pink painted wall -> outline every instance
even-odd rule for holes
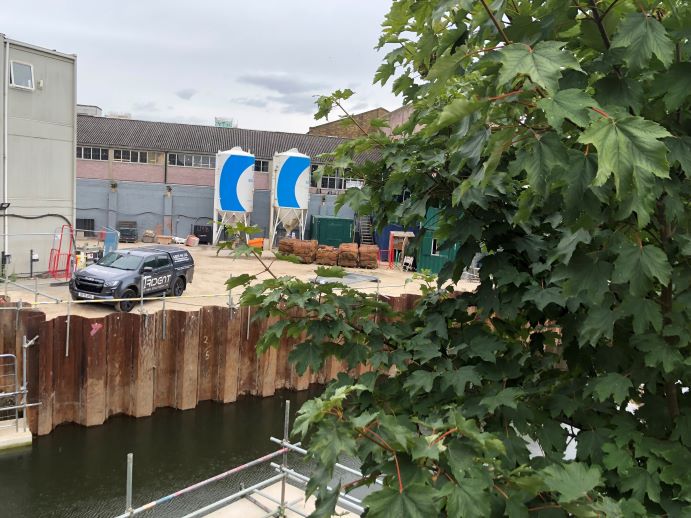
[[[164,180],[164,166],[160,165],[138,164],[128,163],[112,162],[113,179],[116,180],[146,182],[155,182],[162,183]]]
[[[254,173],[254,186],[255,190],[268,190],[270,185],[269,173],[257,172],[256,170]]]
[[[168,169],[168,184],[177,184],[198,185],[214,187],[215,169],[196,168],[169,166]]]
[[[109,179],[108,168],[108,161],[99,161],[76,159],[76,172],[78,178],[105,179]]]
[[[135,164],[127,163],[111,162],[113,180],[164,183],[165,170],[163,165]],[[215,171],[211,169],[168,166],[168,184],[196,185],[213,187]],[[77,159],[77,178],[110,179],[109,170],[109,162],[103,161],[82,160]],[[254,178],[255,190],[268,190],[270,186],[270,174],[254,171]]]

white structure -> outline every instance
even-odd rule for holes
[[[255,156],[246,152],[239,147],[235,147],[228,151],[221,151],[216,156],[214,203],[214,244],[217,242],[225,225],[242,221],[246,226],[249,222],[249,216],[253,209]]]
[[[0,155],[1,200],[5,208],[0,210],[2,229],[2,250],[12,258],[6,272],[22,274],[30,271],[30,249],[38,256],[38,261],[34,266],[35,272],[48,270],[48,261],[53,239],[52,234],[63,225],[73,225],[75,214],[76,82],[76,56],[45,49],[12,40],[0,33],[0,62],[3,68],[0,84],[2,99],[0,106]]]
[[[300,238],[304,240],[305,225],[309,202],[310,176],[310,157],[300,153],[294,147],[290,151],[274,154],[271,187],[271,223],[269,246],[273,246],[278,225],[282,225],[288,234],[297,229]]]

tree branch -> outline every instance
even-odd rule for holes
[[[611,4],[608,7],[602,14],[601,16],[601,20],[605,20],[604,19],[611,10],[618,2],[620,0],[613,0]]]
[[[337,99],[334,99],[335,104],[340,108],[345,115],[363,134],[366,137],[376,144],[376,145],[381,147],[382,143],[370,135],[357,121],[343,106]]]
[[[480,0],[489,17],[490,17],[493,23],[501,35],[506,44],[510,44],[511,40],[507,36],[505,32],[492,12],[486,2],[486,0]]]
[[[601,16],[594,0],[589,0],[589,4],[591,7],[592,17],[595,22],[597,26],[601,36],[607,49],[610,49],[611,43],[604,27]]]

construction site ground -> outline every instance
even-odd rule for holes
[[[228,251],[223,251],[217,256],[215,247],[209,246],[187,247],[195,259],[194,279],[180,299],[166,298],[166,308],[185,311],[195,311],[204,306],[215,305],[228,306],[228,294],[224,283],[231,275],[236,276],[245,273],[254,275],[259,274],[256,282],[270,277],[258,260],[253,257],[234,258]],[[48,278],[40,278],[36,281],[29,279],[19,279],[15,281],[32,290],[38,285],[40,296],[12,285],[7,285],[7,294],[12,302],[20,300],[26,303],[37,303],[36,307],[45,313],[50,318],[68,313],[68,301],[70,297],[67,283]],[[421,282],[413,278],[413,273],[403,271],[399,268],[389,268],[388,262],[382,262],[378,269],[347,268],[347,272],[376,276],[381,282],[363,282],[352,286],[358,289],[372,293],[378,292],[383,295],[396,296],[406,293],[419,293]],[[310,280],[315,278],[316,264],[296,264],[285,261],[274,261],[271,270],[277,276],[293,276],[302,280]],[[91,317],[101,317],[115,310],[109,303],[71,303],[69,309],[70,314]],[[161,300],[143,302],[143,306],[137,305],[133,311],[151,313],[161,310],[164,304]],[[476,284],[461,281],[456,287],[459,291],[473,290]],[[238,302],[243,288],[239,287],[232,291],[234,303]],[[120,249],[152,245],[141,243],[134,244],[121,244]],[[61,303],[56,302],[43,295],[61,299]],[[266,258],[265,262],[270,263],[272,259]]]

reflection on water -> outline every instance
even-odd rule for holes
[[[202,403],[194,410],[182,411],[166,408],[159,409],[150,417],[137,419],[124,416],[111,417],[104,425],[88,428],[76,425],[61,425],[49,436],[34,438],[33,447],[0,454],[0,516],[36,518],[47,517],[108,517],[123,513],[125,505],[125,471],[127,452],[134,452],[134,506],[140,505],[277,449],[268,439],[282,434],[284,400],[289,398],[294,412],[304,401],[318,393],[317,389],[298,393],[285,391],[272,398],[243,397],[234,404]],[[183,497],[172,504],[142,516],[179,516],[220,495],[228,495],[242,482],[247,485],[267,472],[262,470],[214,486],[190,497]]]

